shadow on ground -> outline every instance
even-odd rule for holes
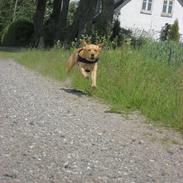
[[[89,95],[87,93],[80,90],[75,89],[71,88],[60,88],[60,90],[62,90],[67,93],[75,95],[79,97],[85,96]]]

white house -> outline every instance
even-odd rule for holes
[[[120,18],[121,27],[125,28],[130,29],[134,32],[144,31],[149,34],[148,35],[152,36],[157,39],[159,38],[159,35],[162,28],[166,23],[172,24],[176,19],[178,19],[179,25],[179,31],[181,35],[182,39],[183,37],[183,0],[128,0],[124,2],[126,3],[121,4],[120,9],[120,15],[119,20]]]

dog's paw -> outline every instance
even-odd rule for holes
[[[91,86],[92,89],[96,89],[97,87],[94,85]]]

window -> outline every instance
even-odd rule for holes
[[[173,0],[164,0],[162,14],[162,16],[166,16],[171,17],[172,16],[173,4]]]
[[[141,13],[146,13],[151,14],[152,6],[152,0],[143,0]]]

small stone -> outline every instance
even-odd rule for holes
[[[132,142],[135,142],[136,140],[136,138],[134,137],[132,137]]]
[[[171,155],[173,155],[175,153],[171,150],[167,150],[167,152]]]
[[[9,174],[7,173],[2,176],[7,177],[14,179],[18,178],[17,177],[17,175],[15,174]]]
[[[65,162],[64,165],[65,170],[66,169],[69,168],[69,162]]]
[[[32,126],[34,126],[34,123],[32,122],[28,123]]]
[[[140,140],[138,144],[144,144],[144,141],[142,140]]]
[[[129,174],[126,172],[123,173],[124,177],[125,176]]]

